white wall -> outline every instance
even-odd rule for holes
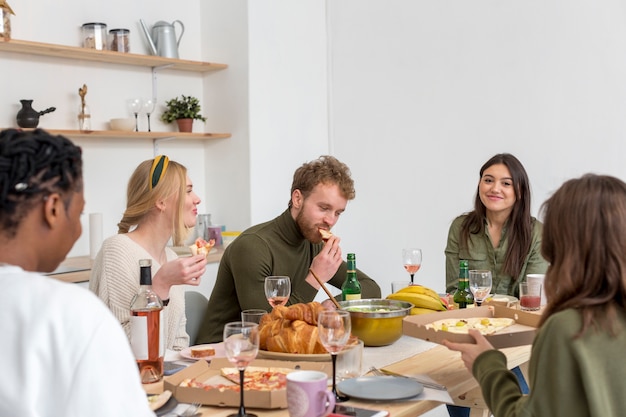
[[[343,0],[329,3],[331,22],[330,49],[331,55],[332,133],[336,154],[351,166],[357,185],[357,197],[340,222],[343,249],[356,251],[359,265],[381,283],[384,294],[390,292],[389,282],[406,276],[399,259],[403,245],[422,246],[425,260],[416,280],[443,292],[445,277],[444,253],[448,226],[454,216],[471,209],[481,164],[497,152],[513,152],[527,168],[533,191],[533,214],[537,213],[540,203],[566,179],[590,171],[625,177],[623,160],[626,105],[626,22],[623,18],[623,1],[475,1]]]
[[[137,21],[182,20],[187,27],[181,43],[181,58],[228,63],[228,70],[202,75],[164,71],[158,74],[160,103],[174,95],[194,93],[201,97],[209,121],[195,126],[199,130],[233,132],[233,138],[215,142],[167,142],[160,149],[189,166],[196,188],[204,195],[200,211],[213,213],[213,220],[235,230],[274,217],[286,207],[293,170],[303,162],[331,152],[351,165],[358,193],[336,228],[345,252],[356,251],[359,266],[379,281],[385,294],[391,281],[405,276],[399,258],[402,245],[420,245],[424,250],[424,263],[417,280],[441,291],[444,286],[444,248],[448,224],[455,215],[471,208],[479,166],[497,151],[517,154],[529,172],[534,193],[533,211],[565,179],[591,170],[625,177],[622,165],[626,83],[626,30],[621,1],[473,1],[347,0],[337,1],[237,0],[181,1],[174,10],[161,0],[149,2],[87,2],[67,0],[60,5],[38,0],[28,6],[15,3],[14,38],[78,46],[81,23],[102,20],[111,27],[130,27],[132,52],[146,51]],[[12,126],[21,98],[32,98],[36,109],[57,106],[57,112],[42,116],[42,127],[73,128],[78,104],[78,88],[85,82],[96,129],[105,128],[107,119],[124,114],[126,98],[151,95],[150,69],[2,54],[3,96],[0,126]],[[105,235],[113,233],[122,210],[127,177],[139,161],[153,156],[149,140],[78,140],[85,152],[87,212],[102,211],[105,216]],[[88,236],[83,235],[71,255],[88,253]],[[156,122],[155,130],[174,129]],[[53,28],[48,16],[55,16]]]

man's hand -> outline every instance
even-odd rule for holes
[[[340,240],[337,236],[333,235],[324,245],[320,253],[314,258],[310,267],[321,281],[328,282],[336,273],[342,262],[342,253],[339,244]],[[311,285],[318,290],[321,287],[310,273],[306,280]]]
[[[474,361],[480,354],[488,350],[493,350],[494,348],[484,336],[477,329],[469,329],[469,335],[475,338],[476,344],[464,343],[456,343],[445,340],[442,342],[448,349],[461,352],[461,357],[466,367],[471,374]]]

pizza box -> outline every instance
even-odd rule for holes
[[[514,319],[516,323],[510,326],[486,337],[495,349],[532,344],[540,318],[539,314],[519,310],[496,305],[464,309],[451,310],[428,314],[408,316],[403,321],[403,334],[435,343],[442,344],[443,340],[448,340],[453,342],[474,343],[474,339],[466,334],[458,334],[428,328],[425,326],[440,319],[482,317],[505,317]]]
[[[205,405],[231,407],[238,407],[240,403],[240,392],[232,390],[207,389],[196,387],[183,387],[179,385],[186,379],[193,378],[200,382],[211,384],[217,383],[232,384],[226,379],[221,376],[221,369],[226,367],[231,369],[234,365],[225,358],[213,358],[210,363],[204,360],[199,360],[185,369],[164,378],[164,389],[172,392],[174,397],[180,402],[189,403],[198,402]],[[246,408],[257,408],[268,409],[287,408],[286,388],[272,391],[264,391],[244,390],[244,399]],[[332,369],[331,363],[321,362],[304,362],[267,360],[257,359],[249,366],[273,367],[303,370],[318,370],[326,373],[331,377]]]

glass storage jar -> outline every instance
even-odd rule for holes
[[[83,47],[92,49],[101,50],[107,50],[107,25],[103,23],[93,22],[91,23],[86,23],[82,25]]]
[[[124,52],[129,52],[130,50],[129,38],[130,30],[122,28],[109,30],[109,49],[113,51]]]

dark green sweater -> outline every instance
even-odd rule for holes
[[[500,351],[492,350],[483,353],[476,359],[472,372],[480,384],[486,402],[495,417],[535,416],[540,417],[622,417],[626,415],[626,391],[624,381],[626,374],[626,362],[623,355],[626,350],[626,313],[620,313],[617,337],[613,337],[604,332],[588,331],[583,338],[572,339],[581,327],[581,315],[577,310],[569,309],[552,315],[540,329],[533,344],[529,368],[531,393],[527,396],[522,395],[515,375],[507,369],[506,358]]]
[[[288,209],[283,214],[268,222],[254,226],[246,230],[229,245],[225,251],[219,266],[216,282],[209,300],[208,310],[197,339],[196,343],[214,343],[222,340],[223,327],[226,323],[240,320],[241,310],[256,308],[271,310],[264,293],[264,278],[271,275],[283,275],[291,278],[291,294],[288,305],[313,301],[318,291],[305,281],[310,266],[314,257],[321,251],[323,244],[314,244],[303,238]],[[381,298],[381,291],[376,282],[360,271],[356,271],[361,285],[363,298]],[[346,277],[347,266],[344,261],[328,284],[340,289]]]

